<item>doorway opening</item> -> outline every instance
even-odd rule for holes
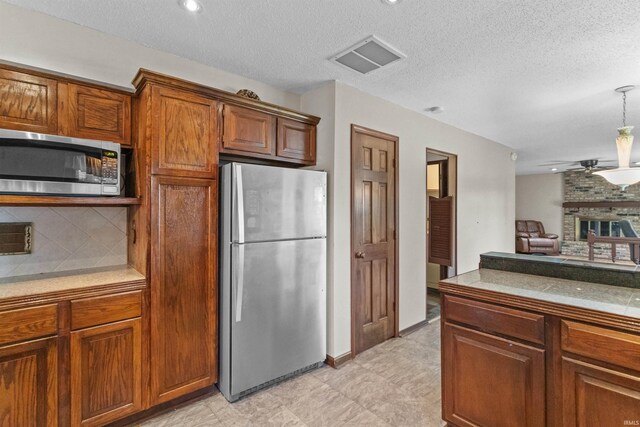
[[[430,322],[437,320],[440,315],[440,304],[439,281],[455,275],[457,270],[456,225],[457,181],[457,155],[431,149],[427,149],[426,163],[427,215],[426,221],[427,227],[427,266],[426,277],[427,299],[426,303],[427,319]]]
[[[352,356],[398,335],[398,241],[396,231],[398,227],[398,137],[358,126],[352,124],[351,139],[351,307],[351,326]]]

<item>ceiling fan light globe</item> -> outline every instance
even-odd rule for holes
[[[598,171],[592,174],[597,175],[604,177],[610,183],[615,185],[620,186],[623,191],[629,186],[640,182],[640,168],[632,168],[630,167],[622,168],[618,167],[620,168]]]

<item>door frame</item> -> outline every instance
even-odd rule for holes
[[[454,210],[452,218],[453,222],[453,247],[454,257],[453,268],[456,274],[458,274],[458,246],[457,242],[458,234],[457,224],[458,226],[457,216],[458,210],[457,208],[458,194],[459,172],[458,155],[440,150],[434,149],[427,147],[425,154],[428,158],[429,153],[447,157],[447,172],[448,176],[447,188],[448,192],[453,198],[453,210]],[[452,190],[450,175],[452,161],[455,162],[454,186]],[[425,196],[427,192],[427,178],[426,168],[429,164],[440,163],[440,160],[434,161],[427,161],[425,167]],[[425,234],[425,253],[428,261],[428,252],[429,243],[427,230]],[[425,200],[425,204],[427,208],[426,214],[428,215],[428,194]],[[439,280],[442,280],[442,268]],[[425,278],[429,272],[425,270]],[[428,269],[428,262],[424,264]],[[428,278],[426,285],[428,289]]]
[[[350,271],[351,325],[351,357],[356,357],[356,352],[355,333],[357,329],[355,323],[354,291],[355,267],[352,260],[354,252],[354,225],[356,221],[355,213],[353,209],[354,202],[353,185],[353,177],[354,141],[356,134],[362,134],[380,138],[393,142],[395,155],[394,174],[394,215],[395,219],[394,236],[394,263],[395,269],[394,276],[394,337],[399,337],[399,231],[399,137],[355,124],[351,124],[350,157],[350,208],[351,212],[350,227],[350,250],[349,257]]]

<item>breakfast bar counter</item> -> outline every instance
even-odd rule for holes
[[[564,261],[544,260],[552,267],[545,270],[537,260],[506,255],[503,262],[497,253],[490,253],[490,263],[484,257],[480,269],[441,281],[442,307],[442,398],[443,418],[452,426],[490,425],[495,426],[525,425],[532,426],[634,425],[640,422],[640,290],[634,286],[620,286],[523,273],[533,263],[537,263],[536,272],[555,276],[570,274],[558,267]],[[615,268],[603,267],[612,270],[605,275],[615,283]],[[623,267],[622,274],[628,276],[630,272]],[[485,268],[488,264],[500,269]]]

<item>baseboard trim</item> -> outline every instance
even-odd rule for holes
[[[353,358],[352,354],[350,351],[346,353],[339,356],[335,357],[328,355],[326,355],[326,358],[325,363],[330,366],[337,369],[338,368],[343,365],[349,361]]]
[[[399,336],[402,337],[406,336],[414,332],[415,332],[425,326],[426,326],[430,323],[428,319],[424,320],[400,331]]]

